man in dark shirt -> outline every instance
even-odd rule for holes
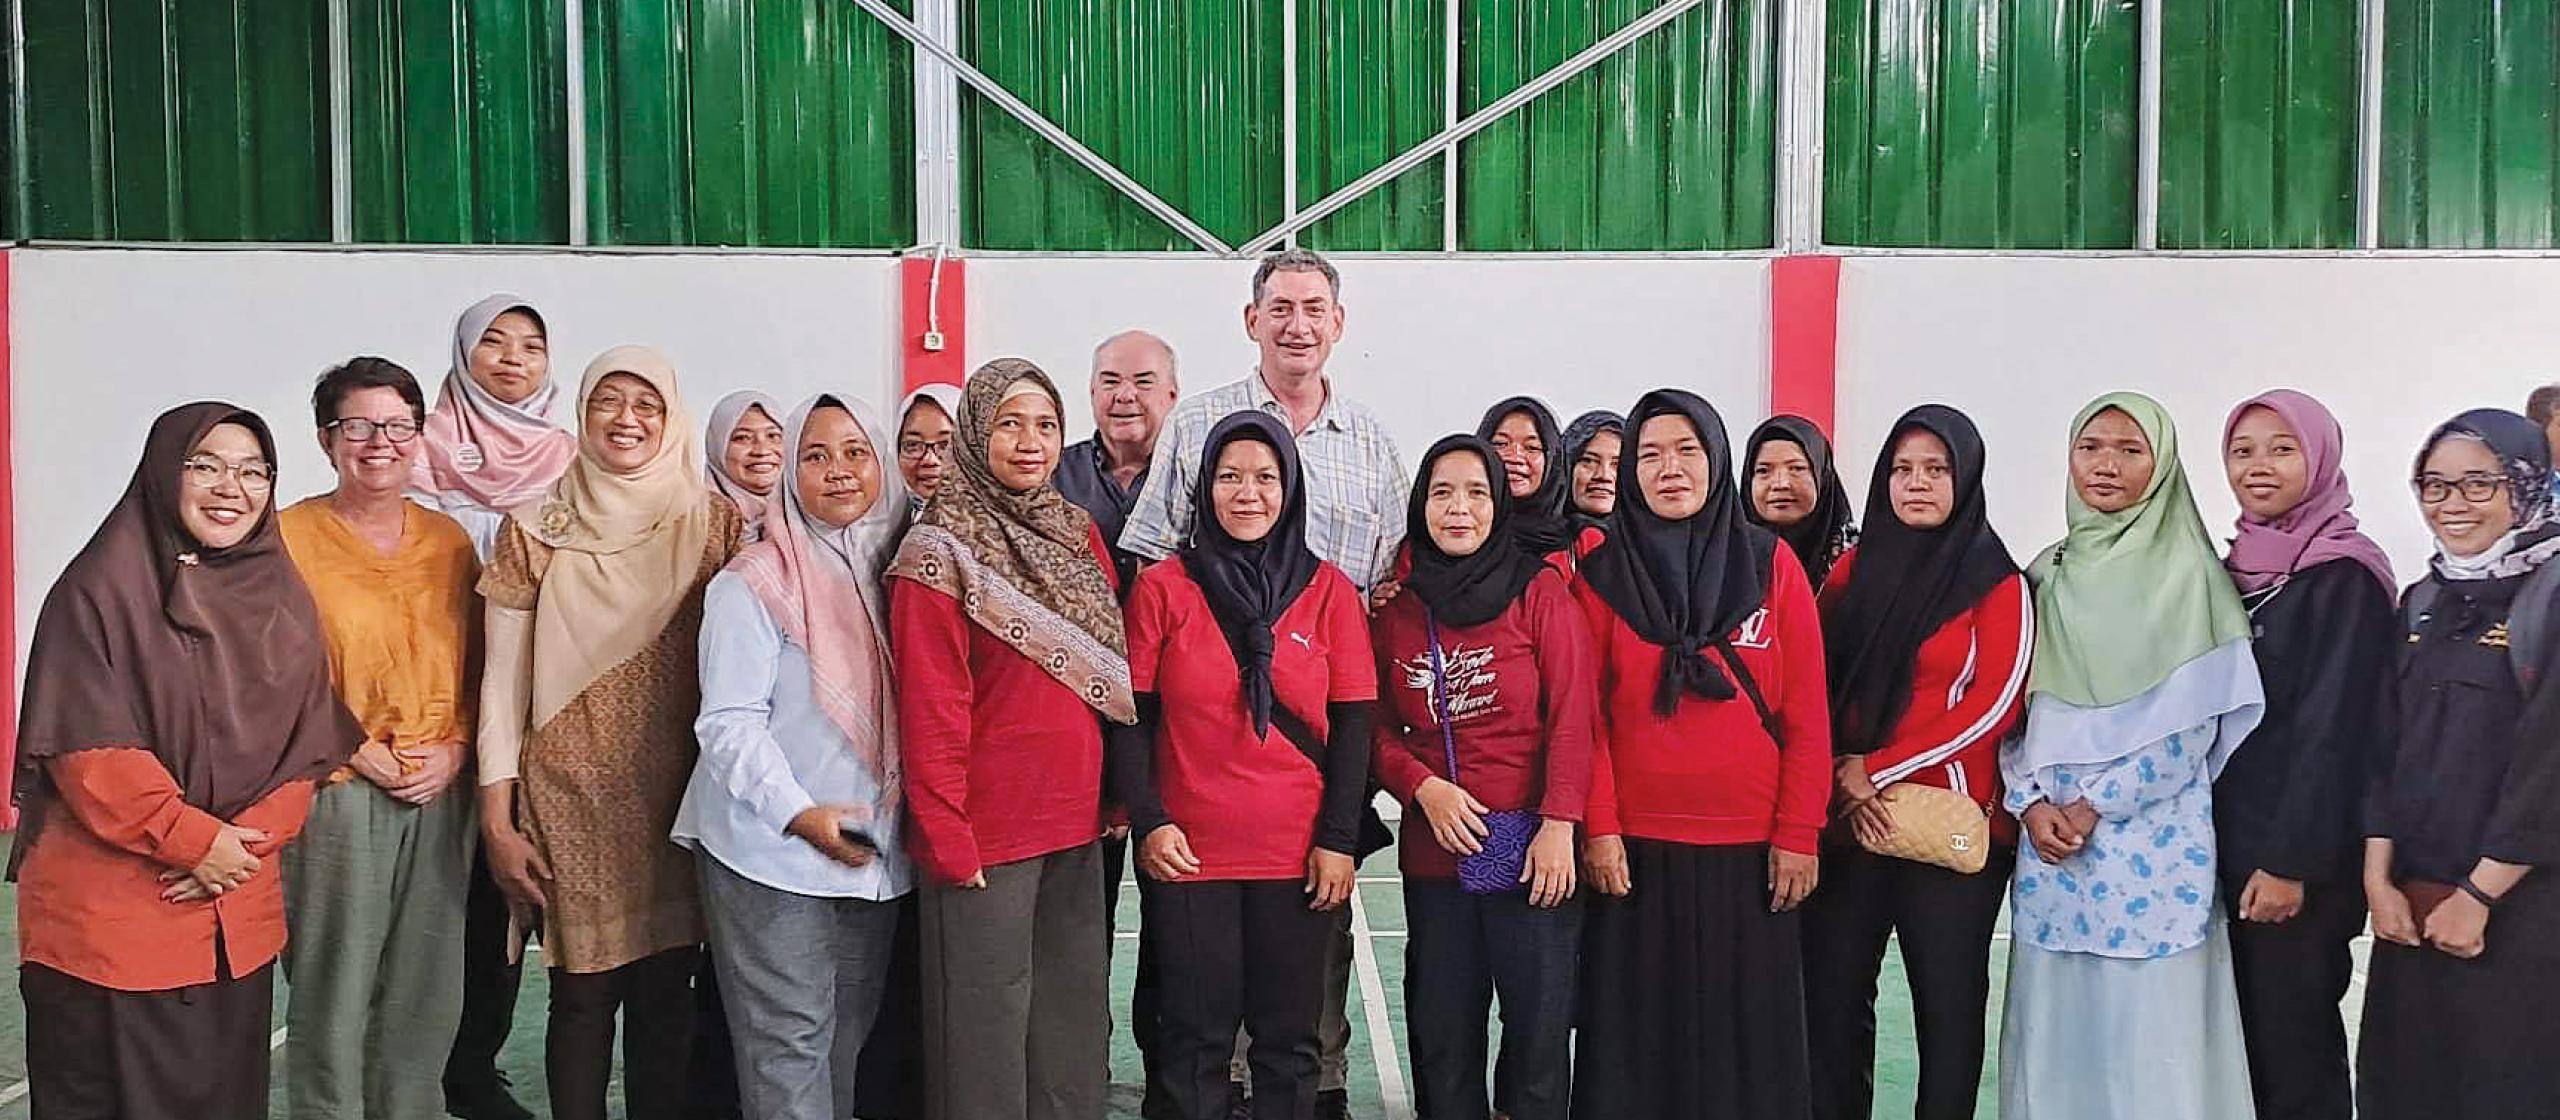
[[[1143,330],[1126,330],[1107,339],[1095,349],[1089,390],[1096,435],[1067,447],[1053,481],[1060,492],[1092,515],[1112,553],[1124,600],[1130,590],[1141,558],[1119,547],[1123,527],[1142,490],[1158,434],[1178,395],[1176,359],[1170,344]]]

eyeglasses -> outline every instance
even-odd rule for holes
[[[929,457],[947,460],[951,456],[953,444],[948,438],[939,441],[901,440],[897,453],[902,461],[917,462]]]
[[[2456,479],[2448,479],[2436,476],[2422,476],[2411,480],[2421,504],[2434,505],[2443,503],[2457,490],[2466,502],[2479,503],[2490,501],[2502,490],[2512,485],[2508,476],[2469,474]]]
[[[324,429],[334,431],[358,443],[370,442],[377,433],[395,444],[405,444],[419,435],[420,427],[416,422],[406,419],[397,419],[386,422],[378,422],[362,418],[341,418],[324,425]]]
[[[229,463],[214,457],[199,455],[185,460],[182,466],[183,477],[187,484],[198,489],[209,490],[217,488],[226,477],[233,479],[244,493],[263,494],[271,491],[274,479],[272,466],[260,459],[237,463]]]

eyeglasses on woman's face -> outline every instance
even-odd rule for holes
[[[2490,501],[2511,484],[2511,479],[2504,475],[2466,474],[2455,479],[2430,474],[2414,478],[2411,482],[2421,504],[2441,505],[2457,491],[2467,503],[2484,503]]]
[[[399,418],[388,421],[378,421],[362,418],[342,418],[331,422],[325,427],[356,443],[368,443],[378,434],[395,444],[407,444],[419,434],[420,427],[414,420]]]
[[[188,485],[201,490],[216,490],[227,478],[234,481],[244,493],[263,494],[272,490],[274,478],[272,465],[262,460],[251,460],[233,463],[209,454],[199,454],[188,457],[182,464],[182,476]]]

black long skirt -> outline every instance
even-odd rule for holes
[[[2560,1103],[2560,1035],[2553,1031],[2553,1015],[2560,1010],[2560,885],[2538,872],[2521,883],[2491,914],[2483,955],[2464,961],[2431,949],[2376,943],[2372,951],[2358,1053],[2358,1115],[2366,1120],[2493,1120],[2554,1115]]]
[[[1585,920],[1581,1026],[1576,1053],[1574,1113],[1577,1120],[1803,1120],[1810,1115],[1810,1074],[1798,915],[1769,913],[1768,846],[1696,846],[1629,838],[1626,842],[1633,891],[1626,898],[1595,898]]]
[[[244,976],[170,991],[126,992],[98,986],[41,965],[24,964],[20,984],[27,1013],[25,1033],[33,1120],[255,1120],[268,1114],[273,964]]]

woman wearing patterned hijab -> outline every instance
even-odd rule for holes
[[[2539,868],[2560,862],[2560,693],[2543,687],[2555,671],[2560,591],[2549,563],[2560,551],[2560,520],[2554,520],[2548,443],[2525,417],[2496,409],[2459,415],[2429,437],[2417,465],[2413,489],[2438,545],[2428,573],[2404,598],[2395,753],[2367,799],[2365,885],[2375,937],[2359,1050],[2358,1114],[2376,1120],[2539,1115],[2560,1097],[2560,1062],[2554,1059],[2548,1020],[2560,980],[2560,891]]]
[[[952,448],[955,468],[907,536],[890,569],[892,633],[900,675],[898,704],[915,858],[926,878],[921,902],[927,1094],[934,1116],[946,1120],[1023,1120],[1098,1116],[1103,1112],[1108,1063],[1107,964],[1100,850],[1103,722],[1135,723],[1125,636],[1108,552],[1090,517],[1049,484],[1063,450],[1061,397],[1047,375],[1026,360],[1001,358],[976,370],[963,390]]]

